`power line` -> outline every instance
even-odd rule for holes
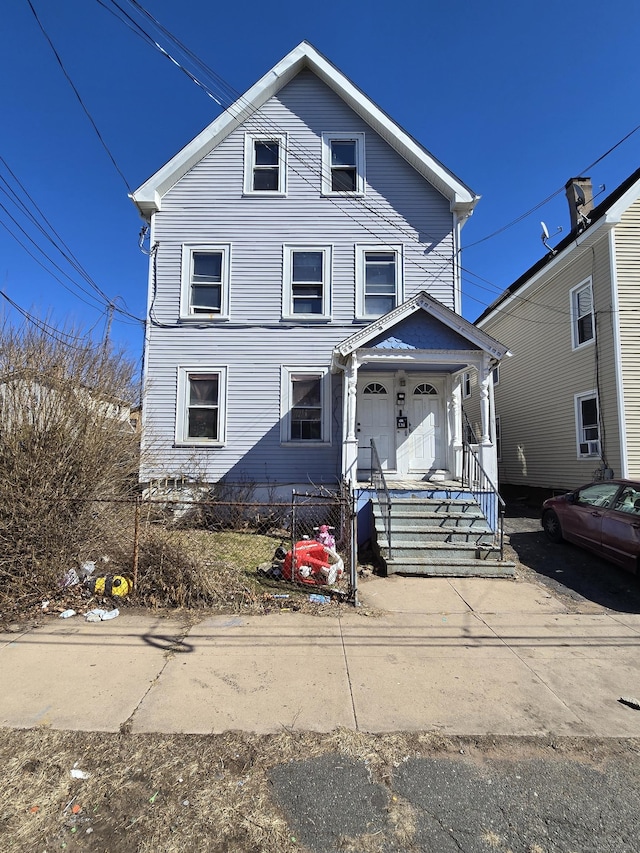
[[[31,0],[26,0],[43,35],[47,41],[64,75],[72,89],[86,116],[93,128],[101,144],[116,170],[124,182],[128,192],[131,193],[131,189],[124,174],[119,167],[82,98],[65,67],[51,39],[45,29],[32,4]]]

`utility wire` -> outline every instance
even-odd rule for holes
[[[220,106],[241,107],[236,119],[247,126],[251,133],[251,127],[256,127],[264,133],[283,132],[258,110],[254,110],[252,106],[216,73],[206,65],[143,7],[137,0],[128,0],[129,4],[145,17],[176,45],[201,69],[215,80],[217,85],[225,90],[221,97],[214,95],[206,84],[185,68],[172,56],[129,15],[116,0],[111,0],[112,4],[125,16],[127,25],[152,46],[168,58]],[[399,229],[411,240],[421,242],[416,234],[403,229],[403,224],[394,221],[362,198],[346,197],[332,201],[347,216],[377,239],[382,239],[379,235],[349,214],[339,202],[352,203],[370,215],[387,223],[397,233]],[[444,268],[454,261],[461,248],[449,256],[435,248],[435,239],[431,254],[442,257],[443,263],[436,272],[409,259],[410,263],[427,273],[427,277],[422,283],[426,285],[436,281]],[[529,210],[491,234],[463,248],[469,248],[496,236],[524,219],[543,206],[564,190],[563,186]],[[297,159],[316,176],[323,174],[313,165],[318,156],[302,146],[289,144],[286,151]],[[638,125],[581,172],[586,172],[602,160],[640,129]],[[495,293],[502,293],[504,289],[460,265],[460,270],[490,285]],[[98,0],[99,4],[117,18],[116,14],[102,0]],[[535,304],[530,298],[518,296],[519,301]],[[571,313],[548,306],[558,313],[567,315]],[[309,183],[309,179],[293,168],[293,171]],[[489,304],[473,299],[485,307]],[[232,104],[229,93],[236,98]],[[248,114],[242,119],[243,110]]]
[[[130,187],[124,174],[120,169],[115,159],[106,143],[95,122],[66,69],[52,41],[39,18],[31,0],[26,0],[43,35],[47,41],[62,71],[73,91],[85,114],[92,126],[100,142],[116,170],[122,179],[129,193],[133,192]]]

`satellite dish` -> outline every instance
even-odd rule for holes
[[[541,221],[540,223],[542,231],[541,235],[541,239],[545,247],[549,250],[552,255],[556,255],[556,250],[547,244],[550,236],[548,229],[544,221]],[[560,225],[557,230],[553,236],[555,236],[562,231],[562,227]]]
[[[576,200],[576,206],[584,206],[585,202],[585,195],[583,190],[581,186],[575,183],[574,182],[573,188]]]

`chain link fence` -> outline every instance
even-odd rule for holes
[[[33,596],[49,597],[51,586],[59,588],[66,601],[72,590],[65,586],[67,579],[90,571],[92,577],[107,577],[110,589],[114,578],[124,578],[130,588],[129,601],[146,605],[180,607],[211,606],[235,609],[259,609],[261,599],[294,592],[294,584],[308,593],[325,593],[341,600],[356,602],[357,575],[354,552],[354,515],[352,501],[347,489],[292,494],[291,500],[258,499],[248,490],[226,488],[219,497],[214,488],[182,484],[178,487],[155,487],[132,497],[69,502],[68,513],[82,504],[83,527],[47,560],[45,548],[36,562],[25,551],[22,578],[31,577]],[[316,571],[312,559],[301,559],[296,542],[315,546],[323,536],[339,559],[340,574]],[[333,557],[325,559],[328,565],[336,562]],[[302,570],[305,566],[313,570],[306,574]]]

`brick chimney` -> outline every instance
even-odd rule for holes
[[[587,177],[577,177],[569,180],[565,185],[565,189],[570,210],[571,228],[572,231],[577,229],[581,231],[589,224],[588,220],[588,216],[593,208],[593,190],[591,178]],[[581,195],[584,195],[584,203],[581,203]]]

